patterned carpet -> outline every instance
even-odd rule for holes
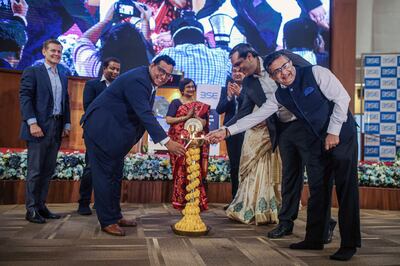
[[[269,240],[265,235],[275,225],[263,226],[245,225],[237,223],[226,218],[221,204],[210,204],[210,210],[202,215],[203,219],[212,229],[208,236],[196,238],[175,236],[169,226],[180,219],[180,213],[166,204],[123,204],[123,210],[126,217],[137,217],[138,227],[127,229],[127,237],[112,237],[100,231],[95,215],[89,216],[80,216],[75,211],[77,204],[52,204],[48,207],[54,212],[64,214],[61,220],[54,220],[42,225],[29,223],[24,219],[25,211],[23,205],[0,205],[0,265],[111,265],[115,266],[126,265],[325,265],[400,265],[400,212],[369,210],[362,210],[362,226],[363,248],[359,249],[357,256],[347,263],[330,261],[327,257],[339,247],[338,231],[336,227],[334,241],[322,251],[294,251],[287,248],[290,243],[300,241],[304,235],[305,221],[305,210],[301,211],[294,230],[294,234],[279,240]],[[336,216],[337,210],[332,212]]]

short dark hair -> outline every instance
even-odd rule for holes
[[[205,40],[204,35],[204,29],[203,25],[199,22],[197,20],[194,12],[190,10],[184,10],[181,17],[173,20],[169,25],[169,27],[175,46],[177,45],[189,43],[190,44],[204,44]]]
[[[115,57],[119,58],[121,66],[121,74],[129,70],[139,66],[148,65],[150,61],[148,56],[152,49],[151,47],[147,46],[147,42],[139,31],[130,23],[125,22],[110,26],[110,28],[105,29],[101,37],[102,45],[98,52],[99,57],[102,62],[109,57]],[[99,70],[99,75],[102,73]]]
[[[291,50],[299,49],[303,49],[305,48],[309,50],[313,50],[315,46],[315,42],[318,36],[318,28],[317,23],[312,20],[308,18],[297,18],[287,22],[284,26],[283,31],[283,35],[284,43],[287,49]]]
[[[110,57],[106,58],[103,62],[103,66],[101,67],[106,68],[109,66],[110,62],[114,62],[120,64],[121,64],[119,59],[115,57]]]
[[[258,54],[255,50],[250,44],[244,43],[240,43],[233,47],[229,54],[229,58],[231,58],[234,53],[238,52],[239,56],[239,58],[246,58],[248,54],[249,53],[256,57],[258,56]]]
[[[180,79],[179,85],[179,89],[182,95],[182,92],[183,94],[186,85],[192,82],[193,82],[194,86],[195,86],[195,89],[197,89],[197,86],[195,82],[193,81],[195,80],[193,80],[189,78],[185,78],[181,80]]]
[[[154,64],[158,64],[162,61],[163,61],[169,65],[173,65],[171,66],[175,67],[175,62],[172,58],[167,55],[163,55],[156,57],[153,61]]]
[[[47,40],[43,43],[43,44],[42,48],[47,50],[49,45],[49,44],[53,44],[60,45],[62,48],[62,46],[61,42],[56,39],[49,39]]]
[[[266,70],[269,74],[272,74],[269,68],[272,63],[277,59],[280,57],[284,57],[290,60],[290,58],[284,53],[285,52],[281,50],[270,53],[264,59],[263,65]]]

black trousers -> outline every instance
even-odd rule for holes
[[[226,139],[227,150],[230,164],[230,173],[232,188],[232,199],[234,199],[238,189],[239,182],[238,177],[239,171],[240,161],[242,146],[244,138],[244,133],[239,133],[241,134],[234,135]]]
[[[278,216],[280,223],[289,227],[293,227],[293,222],[297,217],[303,182],[303,173],[304,165],[306,166],[309,185],[310,195],[308,202],[306,234],[305,240],[316,243],[323,243],[323,241],[330,215],[329,209],[330,201],[328,170],[326,166],[328,161],[323,149],[324,147],[322,141],[308,130],[304,124],[300,121],[293,121],[295,122],[286,123],[280,131],[279,142],[279,148],[282,161],[282,182],[281,186],[282,200],[282,206]]]
[[[339,225],[342,247],[361,247],[360,219],[359,208],[359,200],[358,177],[357,169],[358,159],[358,146],[356,132],[354,136],[346,142],[341,143],[328,153],[330,177],[334,180],[339,206],[339,211],[338,215],[339,219]]]
[[[44,137],[39,139],[38,142],[27,142],[27,146],[28,150],[27,155],[27,172],[25,192],[26,201],[25,202],[27,210],[31,211],[44,209],[48,192],[49,184],[56,168],[57,156],[61,143],[62,119],[55,119],[51,118],[46,122],[49,123],[49,128],[47,132],[44,132]]]
[[[87,151],[85,154],[85,165],[81,179],[79,192],[80,194],[79,204],[85,206],[89,206],[91,200],[92,188],[93,190],[92,181],[91,167],[90,166]]]
[[[93,185],[96,208],[96,213],[101,226],[103,228],[109,225],[117,223],[118,220],[122,218],[120,204],[122,179],[124,162],[124,157],[118,158],[113,158],[104,152],[85,134],[84,138],[93,177],[92,181]]]

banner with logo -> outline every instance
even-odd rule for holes
[[[218,113],[215,110],[218,104],[220,96],[221,90],[221,86],[219,85],[197,84],[197,90],[196,95],[198,101],[205,103],[211,106],[209,124],[209,130],[211,131],[219,128],[219,121],[220,121]],[[220,155],[220,144],[214,144],[210,146],[210,155]]]
[[[365,135],[364,140],[364,159],[371,161],[395,161],[397,147],[400,146],[400,54],[367,54],[363,56],[364,78],[364,131]]]

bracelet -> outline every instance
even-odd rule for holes
[[[225,127],[225,136],[226,134],[225,139],[231,136],[231,135],[227,127]]]

